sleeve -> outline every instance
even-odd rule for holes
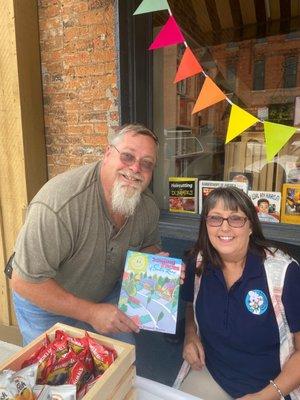
[[[47,206],[41,203],[36,203],[30,206],[25,222],[18,236],[15,247],[15,254],[13,267],[24,280],[31,282],[40,282],[50,278],[54,278],[60,265],[68,256],[72,248],[71,236],[68,232],[66,227],[57,214]]]
[[[292,262],[288,267],[285,277],[282,296],[282,300],[285,310],[285,312],[290,329],[290,331],[294,333],[300,331],[300,289],[300,266],[296,262]]]
[[[194,284],[196,268],[196,259],[194,258],[190,258],[185,260],[186,268],[185,274],[186,272],[185,280],[182,286],[181,287],[181,298],[185,301],[189,302],[193,302],[194,296]]]

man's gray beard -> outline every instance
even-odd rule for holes
[[[120,214],[127,217],[131,216],[134,212],[138,203],[139,203],[142,191],[140,187],[137,188],[125,186],[122,186],[122,183],[118,180],[116,180],[113,186],[112,193],[112,211]]]

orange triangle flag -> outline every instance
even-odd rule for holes
[[[202,110],[227,98],[226,97],[226,96],[212,80],[211,78],[207,77],[206,77],[195,105],[193,109],[192,114],[193,114]]]
[[[197,74],[203,71],[203,69],[189,47],[187,47],[184,53],[177,71],[174,83],[176,83],[182,80]]]

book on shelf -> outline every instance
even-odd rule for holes
[[[169,211],[173,212],[192,213],[197,213],[198,209],[198,201],[197,189],[198,185],[197,182],[197,178],[189,177],[169,177]]]
[[[233,186],[238,188],[242,190],[243,190],[246,194],[248,190],[248,186],[247,183],[243,182],[225,181],[216,181],[204,180],[200,180],[199,183],[199,213],[201,213],[204,199],[207,197],[210,192],[216,188],[221,187],[228,187]]]
[[[129,250],[127,253],[120,295],[118,307],[136,323],[141,329],[175,334],[176,330],[180,282],[180,275],[182,263],[182,259],[161,256],[154,254],[143,253]]]
[[[300,184],[286,183],[282,185],[282,193],[281,216],[281,222],[288,223],[296,224],[300,224]]]
[[[229,180],[236,182],[246,182],[248,186],[248,190],[252,190],[253,176],[252,172],[245,172],[231,171],[229,174]]]
[[[281,196],[281,192],[265,191],[255,191],[249,190],[248,195],[253,203],[257,211],[258,217],[261,222],[269,222],[278,223],[280,220]]]

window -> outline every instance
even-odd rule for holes
[[[169,194],[169,178],[185,186],[190,178],[200,181],[214,181],[209,183],[210,187],[220,185],[220,181],[236,181],[240,183],[248,182],[248,188],[255,192],[264,193],[277,192],[276,197],[281,195],[284,182],[300,183],[299,175],[300,167],[300,133],[296,131],[283,148],[279,149],[272,160],[267,160],[265,134],[267,125],[260,122],[250,126],[225,144],[227,137],[229,121],[231,117],[233,122],[242,127],[243,114],[238,114],[238,109],[233,109],[232,105],[237,106],[262,121],[267,121],[288,126],[295,126],[295,98],[300,96],[300,86],[293,90],[282,88],[283,57],[289,55],[284,62],[285,80],[295,87],[296,83],[297,58],[300,54],[300,41],[287,41],[279,26],[271,32],[266,30],[267,35],[263,38],[258,24],[255,29],[229,29],[225,24],[220,34],[215,34],[213,27],[205,33],[197,27],[203,15],[203,6],[200,0],[193,0],[193,5],[188,7],[188,14],[184,1],[181,9],[177,0],[170,0],[170,8],[177,11],[176,20],[183,32],[188,46],[202,66],[204,73],[192,75],[174,84],[174,79],[186,48],[181,45],[166,46],[151,53],[153,64],[153,127],[160,140],[160,148],[157,166],[154,172],[153,190],[161,209],[170,211]],[[161,18],[153,17],[153,38],[157,35],[168,18],[165,12],[161,12]],[[183,199],[177,203],[183,208],[175,212],[191,213],[190,199]],[[215,103],[212,94],[215,89],[211,81],[225,94],[226,98]],[[215,2],[220,9],[224,11],[224,2]],[[276,208],[277,218],[280,206],[278,202]],[[196,103],[198,112],[192,114]],[[243,8],[245,2],[239,2]],[[279,136],[282,128],[278,127]]]
[[[254,63],[253,83],[253,90],[264,90],[265,86],[265,60],[256,60]]]
[[[295,56],[290,56],[285,58],[283,72],[284,70],[283,77],[283,87],[285,88],[289,88],[296,87],[297,83],[297,57]]]
[[[236,65],[230,61],[227,65],[226,77],[227,83],[228,89],[229,87],[230,92],[234,92],[235,91],[236,81]]]

